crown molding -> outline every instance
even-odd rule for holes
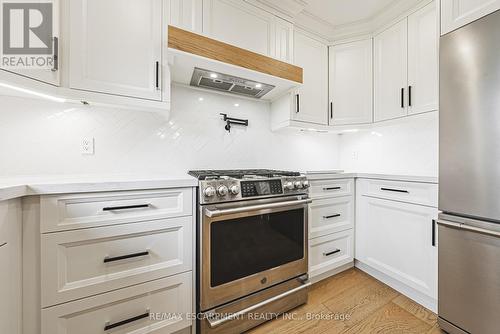
[[[361,36],[372,36],[407,16],[413,12],[435,0],[394,0],[375,14],[369,18],[341,25],[335,25],[306,10],[308,4],[306,0],[283,0],[279,1],[263,0],[244,0],[285,19],[289,21],[304,31],[311,33],[332,44],[337,44],[338,41],[347,40]]]

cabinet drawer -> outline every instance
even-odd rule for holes
[[[69,333],[71,334],[138,333],[144,334],[149,333],[162,334],[171,333],[190,326],[192,322],[186,318],[186,314],[192,312],[191,272],[181,274],[84,299],[53,307],[42,310],[41,328],[41,334]],[[106,326],[116,327],[106,330]]]
[[[79,194],[58,195],[42,196],[41,201],[41,233],[117,224],[141,221],[162,218],[192,215],[192,188],[180,188],[178,189],[170,189],[150,191],[137,191]]]
[[[345,196],[347,197],[320,199],[315,199],[311,205],[310,203],[309,228],[309,237],[313,238],[352,228],[354,225],[354,200],[352,196]]]
[[[353,261],[353,229],[317,238],[310,240],[309,255],[310,276],[313,277],[347,264]]]
[[[193,222],[192,217],[179,217],[181,218],[166,219],[116,226],[112,226],[46,234],[41,236],[41,266],[42,306],[45,307],[121,288],[171,275],[192,269],[192,228]]]
[[[332,197],[336,197],[350,195],[354,193],[353,189],[354,181],[353,179],[332,179],[328,180],[314,180],[310,181],[310,193],[311,197],[326,197],[324,196]]]
[[[438,185],[429,183],[405,182],[387,180],[365,179],[359,179],[357,182],[357,192],[361,195],[410,203],[433,207],[437,207],[438,201]]]

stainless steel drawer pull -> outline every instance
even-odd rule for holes
[[[105,263],[113,262],[123,260],[132,258],[145,256],[149,255],[149,251],[143,251],[145,252],[140,252],[131,254],[113,257],[105,257],[103,261]]]
[[[210,327],[213,328],[217,327],[231,320],[240,318],[244,315],[264,306],[271,303],[295,293],[311,286],[311,283],[305,283],[305,284],[285,292],[282,294],[273,297],[251,306],[247,308],[237,312],[233,313],[229,313],[228,315],[218,319],[214,317],[206,317]],[[215,314],[215,311],[207,312],[208,313]]]
[[[149,204],[142,204],[138,205],[121,206],[111,207],[106,207],[101,210],[105,211],[111,211],[126,210],[133,209],[148,208],[152,205]]]
[[[324,187],[323,190],[326,191],[335,190],[339,190],[342,188],[340,187]]]
[[[405,190],[398,189],[386,188],[381,188],[382,191],[396,192],[401,193],[409,193],[409,191]]]
[[[341,252],[341,250],[340,249],[336,249],[336,250],[329,252],[325,252],[324,251],[323,256],[330,256],[337,253]]]
[[[2,247],[8,244],[6,243],[8,242],[2,242],[4,243],[0,243],[0,247]]]
[[[324,219],[329,219],[339,217],[342,215],[340,214],[332,214],[334,215],[323,216]]]
[[[107,331],[136,321],[147,318],[150,316],[150,312],[149,309],[146,313],[121,321],[111,324],[107,323],[104,328],[104,331]]]

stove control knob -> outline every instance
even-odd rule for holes
[[[207,197],[211,197],[215,195],[216,193],[216,191],[214,187],[213,186],[210,186],[206,187],[203,191],[203,192],[206,198]]]
[[[298,181],[294,182],[294,185],[296,189],[302,189],[303,187],[303,183],[301,181]]]
[[[237,185],[232,185],[229,189],[230,193],[233,195],[238,195],[240,191],[240,187]]]
[[[303,187],[307,189],[308,188],[310,187],[309,181],[305,180],[304,182],[303,180]]]
[[[223,185],[222,185],[217,188],[217,192],[219,196],[225,196],[228,194],[228,190],[229,191],[227,186]]]
[[[287,190],[293,190],[294,188],[294,186],[292,182],[285,182],[284,184],[284,188]]]

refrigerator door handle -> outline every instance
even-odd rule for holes
[[[495,237],[500,238],[500,232],[472,226],[463,224],[445,221],[440,220],[439,219],[438,224],[439,225],[452,228],[465,230],[471,232],[478,233]]]

